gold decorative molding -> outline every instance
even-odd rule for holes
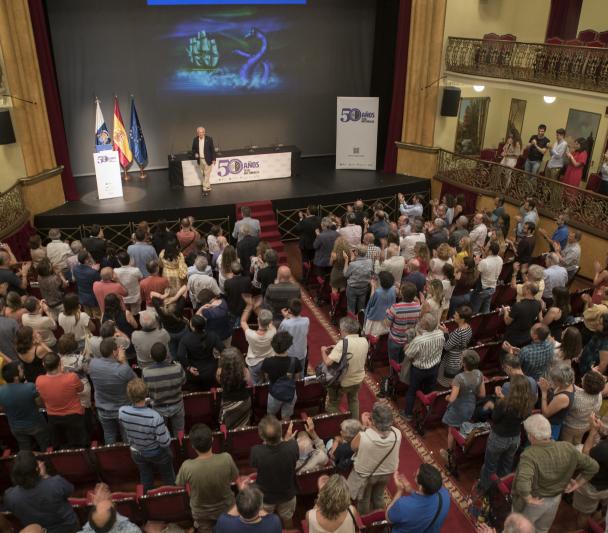
[[[438,154],[440,149],[441,148],[435,147],[424,146],[418,144],[408,143],[398,141],[394,142],[399,149],[406,149],[412,151],[434,154]]]
[[[28,221],[30,214],[26,208],[22,193],[20,184],[17,183],[0,195],[0,239],[7,237],[16,231]]]

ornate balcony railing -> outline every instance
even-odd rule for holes
[[[464,189],[488,196],[503,194],[508,201],[517,205],[522,204],[527,197],[535,197],[541,214],[555,218],[558,214],[566,212],[569,217],[570,225],[604,238],[608,238],[608,198],[602,195],[517,169],[513,169],[499,164],[459,155],[440,149],[436,178]]]
[[[521,81],[608,93],[608,48],[556,45],[510,41],[473,39],[469,38],[449,37],[445,56],[446,70],[452,72]]]
[[[20,182],[18,182],[6,191],[0,194],[0,239],[7,237],[20,228],[29,218],[29,213],[26,208],[22,193]]]

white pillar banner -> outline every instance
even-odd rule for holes
[[[93,154],[98,194],[98,199],[106,199],[119,197],[123,196],[121,173],[118,151],[104,150]]]
[[[376,170],[378,114],[379,99],[375,97],[337,97],[336,160],[336,169],[365,169]]]

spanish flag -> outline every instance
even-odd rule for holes
[[[131,164],[133,157],[129,144],[129,140],[120,111],[117,97],[115,96],[114,108],[113,139],[113,147],[115,151],[118,151],[121,166],[125,169]]]

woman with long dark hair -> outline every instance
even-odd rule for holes
[[[177,291],[186,284],[187,278],[187,266],[183,255],[180,249],[179,244],[176,238],[169,238],[165,247],[159,254],[159,262],[162,269],[162,276],[168,280],[170,289]]]
[[[580,184],[582,179],[585,166],[588,158],[587,143],[585,138],[581,137],[574,140],[574,153],[567,149],[565,159],[569,163],[562,179],[562,183],[578,187]]]
[[[17,331],[15,344],[18,357],[23,367],[25,380],[30,383],[35,383],[37,377],[44,374],[43,360],[45,355],[52,351],[41,339],[39,333],[34,331],[30,326],[22,326]]]
[[[137,322],[130,311],[123,308],[121,300],[116,294],[110,293],[105,296],[104,301],[104,313],[102,317],[102,323],[107,321],[112,320],[120,331],[130,338],[134,330],[138,328]]]
[[[244,363],[243,354],[236,348],[232,347],[226,349],[221,353],[219,367],[217,371],[216,378],[222,390],[220,414],[220,422],[230,429],[248,426],[251,416],[252,409],[251,402],[251,396],[247,386],[249,379],[249,372]]]
[[[458,269],[455,275],[455,284],[449,304],[448,315],[448,319],[453,316],[457,308],[463,305],[470,305],[471,299],[471,292],[475,285],[479,276],[473,256],[467,256],[463,258],[462,267]]]
[[[514,169],[522,152],[522,147],[521,138],[516,129],[512,129],[509,133],[501,154],[502,158],[500,164]]]
[[[562,334],[562,330],[564,326],[570,319],[571,308],[570,307],[570,295],[569,290],[565,287],[555,287],[552,291],[552,305],[546,312],[542,320],[543,323],[549,327],[552,336],[557,342],[561,342]]]

